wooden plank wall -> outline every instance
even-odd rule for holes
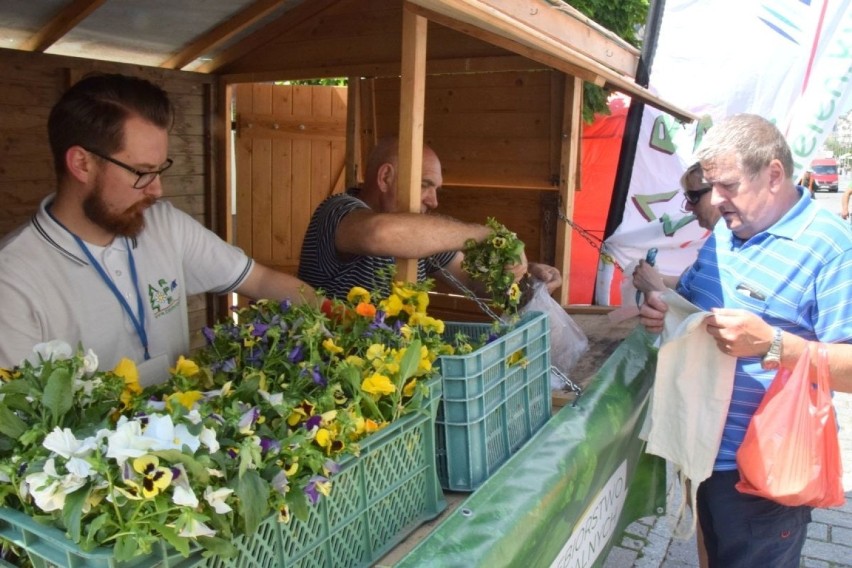
[[[212,110],[214,106],[216,77],[193,73],[4,49],[0,49],[0,239],[18,226],[27,222],[44,196],[56,190],[53,163],[47,137],[47,120],[51,108],[68,86],[90,71],[113,72],[137,75],[157,83],[169,93],[176,108],[176,120],[170,135],[170,154],[175,164],[163,177],[164,197],[212,229],[212,189],[215,185],[215,171],[212,166],[214,138],[211,131]],[[189,298],[189,317],[193,346],[201,345],[202,340],[198,332],[213,316],[213,310],[204,294]]]
[[[333,193],[344,191],[345,174],[347,95],[345,87],[275,85],[267,83],[235,85],[237,114],[236,157],[237,195],[236,232],[237,244],[259,262],[276,269],[296,275],[302,243],[310,217],[320,202]]]
[[[515,71],[507,72],[441,75],[428,75],[426,85],[426,107],[424,139],[436,152],[441,160],[445,186],[439,194],[438,212],[467,221],[483,223],[490,215],[518,233],[525,243],[529,260],[551,262],[553,231],[544,221],[543,203],[555,204],[553,197],[557,190],[559,133],[561,127],[561,95],[554,97],[554,73],[549,71]],[[375,128],[378,138],[395,134],[399,123],[399,82],[395,79],[375,79],[373,83],[375,103]],[[560,124],[553,124],[558,116]]]

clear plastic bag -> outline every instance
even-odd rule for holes
[[[533,284],[532,296],[528,303],[520,310],[521,315],[530,312],[542,312],[548,315],[550,334],[551,364],[569,378],[571,370],[581,357],[588,349],[588,339],[582,330],[558,302],[552,298],[543,282],[535,280]],[[564,386],[559,378],[551,375],[551,389],[560,389]]]

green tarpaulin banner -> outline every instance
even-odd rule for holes
[[[619,541],[625,527],[640,517],[663,514],[665,505],[665,461],[644,453],[644,444],[638,437],[648,406],[657,353],[652,337],[639,327],[624,340],[597,373],[575,406],[564,407],[522,448],[396,565],[400,567],[446,567],[553,566],[572,568],[601,566],[611,546]]]

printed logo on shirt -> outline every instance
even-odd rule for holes
[[[166,279],[161,279],[154,285],[149,284],[148,289],[149,302],[155,317],[163,316],[171,311],[179,305],[179,296],[176,292],[177,286],[177,280],[173,280],[169,283]]]

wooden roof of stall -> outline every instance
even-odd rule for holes
[[[692,119],[689,112],[659,98],[635,83],[640,52],[558,0],[183,0],[41,0],[37,2],[0,2],[0,45],[9,48],[226,75],[233,81],[250,81],[324,77],[400,75],[403,7],[439,25],[429,26],[427,73],[469,72],[539,67],[560,70],[589,82],[619,90],[681,119]]]

